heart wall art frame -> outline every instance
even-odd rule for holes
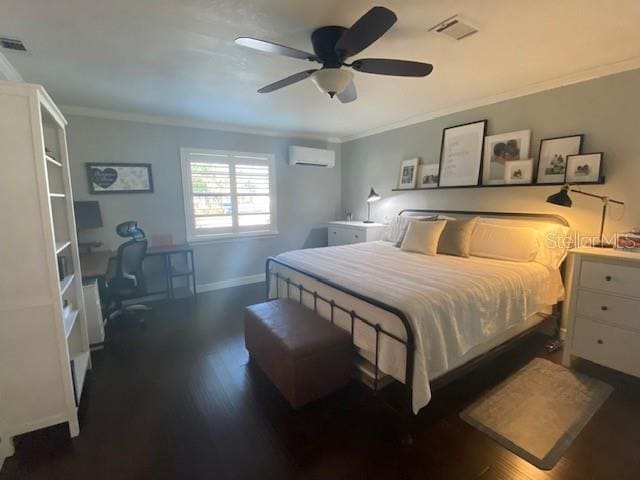
[[[151,164],[145,163],[86,163],[87,174],[90,194],[115,193],[153,193],[154,190]]]

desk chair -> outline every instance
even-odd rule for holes
[[[107,303],[107,314],[109,319],[131,312],[141,313],[152,309],[144,305],[130,305],[123,308],[123,301],[147,295],[146,281],[141,267],[147,251],[147,241],[143,230],[133,220],[119,224],[116,228],[118,235],[124,238],[132,238],[119,246],[117,255],[109,260],[106,277]],[[144,321],[141,315],[140,322]]]

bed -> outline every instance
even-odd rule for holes
[[[477,257],[464,258],[447,255],[428,256],[400,250],[387,240],[349,245],[292,251],[268,259],[266,269],[268,298],[294,298],[332,322],[351,332],[353,342],[360,356],[373,366],[374,388],[378,388],[380,379],[388,376],[408,386],[411,410],[416,413],[430,402],[432,384],[537,327],[553,313],[564,292],[559,265],[552,268],[539,262],[520,262]],[[403,210],[401,216],[440,214],[460,218],[477,214],[485,221],[532,226],[542,231],[554,226],[568,226],[564,219],[552,215],[414,210]]]

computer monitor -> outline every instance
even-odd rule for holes
[[[76,228],[79,230],[84,230],[102,227],[103,225],[101,214],[98,201],[74,201],[74,208],[76,224]]]

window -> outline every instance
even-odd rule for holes
[[[221,238],[276,234],[274,163],[272,155],[195,149],[181,149],[184,203],[187,226],[187,240],[192,241]]]

